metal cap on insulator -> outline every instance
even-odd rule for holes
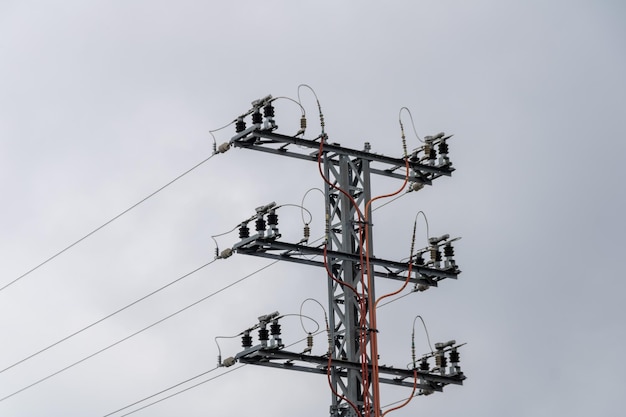
[[[278,223],[278,215],[274,212],[276,211],[272,209],[269,213],[267,218],[267,222],[270,226],[277,225]]]
[[[236,129],[236,133],[238,133],[243,132],[246,128],[246,124],[242,117],[238,118],[235,125]]]
[[[233,366],[236,362],[235,358],[231,357],[229,357],[225,359],[222,364],[224,367],[228,367]]]
[[[250,235],[250,231],[247,225],[248,224],[242,224],[239,229],[239,235],[240,239],[248,238]]]
[[[264,218],[262,217],[260,217],[256,219],[255,225],[256,231],[263,232],[261,231],[265,231],[266,227],[266,222]]]

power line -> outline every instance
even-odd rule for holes
[[[218,259],[215,259],[187,273],[173,281],[132,302],[129,304],[86,326],[40,350],[24,358],[1,370],[0,369],[0,374],[36,356],[69,339],[110,318],[138,303],[152,296],[187,277],[210,265]]]
[[[219,369],[219,366],[214,368],[187,379],[174,385],[169,387],[149,396],[134,402],[134,403],[128,405],[109,413],[102,417],[108,417],[119,412],[131,407],[140,403],[163,393],[186,383]],[[142,408],[144,408],[156,403],[152,403]],[[241,367],[241,366],[229,371],[230,372]],[[133,412],[139,411],[141,408],[134,411]],[[222,376],[223,374],[216,377]]]
[[[273,265],[279,261],[274,261],[241,278],[187,306],[153,323],[134,333],[107,346],[53,373],[34,382],[29,385],[18,390],[0,399],[1,402],[14,396],[51,378],[87,360],[92,358],[101,353],[163,322],[216,295]]]
[[[160,192],[172,184],[188,174],[211,159],[215,154],[210,155],[210,156],[176,177],[155,191],[145,197],[136,203],[112,218],[77,240],[48,258],[34,267],[0,288],[0,292],[22,279],[70,249],[108,225]]]
[[[167,388],[149,396],[135,402],[110,413],[103,416],[104,417],[108,417],[119,412],[131,407],[179,386],[219,369],[219,365],[218,367],[211,369]],[[158,400],[139,408],[119,417],[124,417],[149,407],[165,400],[173,397],[208,382],[216,379],[226,374],[241,368],[247,364],[241,364],[241,365],[223,373],[177,392]],[[285,346],[290,347],[308,339],[304,338]],[[315,336],[326,331],[327,330],[321,330],[311,335]]]
[[[227,374],[235,371],[245,366],[245,364],[236,367],[227,371],[226,371],[219,375],[215,376],[191,386],[151,403],[127,413],[120,416],[121,417],[127,416],[132,414],[173,397],[211,381],[216,379]],[[165,390],[166,391],[174,387],[172,387]],[[140,402],[144,400],[140,400]]]

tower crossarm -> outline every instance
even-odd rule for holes
[[[268,130],[251,128],[235,136],[230,141],[230,146],[254,150],[302,159],[317,162],[320,145],[319,138],[313,140],[279,134]],[[338,156],[343,155],[372,162],[370,173],[401,179],[406,177],[405,167],[406,163],[404,158],[391,157],[371,152],[343,147],[339,144],[325,142],[323,146],[323,152],[331,156],[327,161],[335,166],[339,164]],[[416,158],[409,158],[409,181],[430,185],[434,179],[443,176],[450,176],[454,170],[450,162],[440,165],[430,165],[422,163]]]
[[[323,248],[301,244],[288,243],[270,238],[253,237],[239,242],[233,246],[233,250],[241,254],[249,255],[293,262],[315,266],[324,267],[324,262],[321,260],[311,259],[311,256],[323,257],[324,252]],[[415,276],[410,278],[410,282],[417,284],[423,284],[431,286],[437,286],[437,282],[446,278],[457,279],[461,272],[456,265],[443,269],[414,264],[410,267]],[[371,257],[370,262],[374,276],[404,281],[409,268],[409,263]],[[348,253],[332,250],[326,250],[326,256],[338,259],[359,262],[359,255],[354,253]]]
[[[319,356],[301,353],[290,352],[276,347],[265,347],[258,345],[240,352],[234,358],[241,363],[257,365],[326,375],[328,370],[328,355]],[[443,387],[450,384],[462,385],[466,377],[459,369],[453,372],[441,371],[437,369],[427,371],[397,368],[389,366],[379,366],[379,371],[381,375],[380,382],[392,385],[410,387],[415,386],[420,389],[436,391],[442,391]],[[349,369],[360,371],[362,367],[361,363],[338,359],[333,359],[331,364],[343,378]],[[371,373],[371,365],[367,367]],[[417,382],[413,379],[417,375]]]

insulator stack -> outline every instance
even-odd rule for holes
[[[448,244],[447,243],[444,247],[444,253],[445,257],[449,258],[454,256],[454,249],[452,245]]]
[[[307,122],[305,116],[303,115],[300,120],[300,128],[303,130],[305,130],[307,126]]]
[[[428,136],[425,139],[424,151],[424,155],[423,159],[429,160],[433,160],[432,155],[432,151],[434,150],[432,141],[432,137]]]
[[[250,231],[247,225],[246,224],[242,224],[239,229],[239,235],[240,239],[244,239],[249,237],[250,235]]]
[[[433,161],[435,160],[437,155],[436,150],[434,147],[431,147],[429,153],[429,161]]]
[[[270,332],[272,336],[279,336],[281,333],[281,326],[277,321],[273,321],[271,325],[270,326]]]
[[[274,226],[278,224],[278,216],[275,212],[274,210],[271,210],[267,218],[267,222],[270,226]]]
[[[310,227],[308,223],[306,224],[305,224],[303,232],[304,236],[304,238],[307,242],[310,237]]]
[[[440,252],[438,249],[439,248],[434,247],[430,249],[430,253],[431,261],[433,261],[438,262],[442,260],[441,250]]]
[[[261,113],[257,109],[252,115],[252,123],[255,124],[261,124],[263,120],[263,117]]]
[[[446,142],[442,141],[439,145],[439,153],[442,155],[447,155],[449,150],[448,144]]]
[[[247,348],[251,347],[252,345],[252,338],[249,333],[249,331],[246,331],[242,337],[242,347]]]
[[[456,349],[454,349],[450,351],[449,358],[451,363],[455,364],[459,363],[460,355]]]
[[[238,133],[242,132],[246,129],[246,125],[245,121],[241,118],[238,118],[236,122],[236,133]]]
[[[447,365],[447,360],[443,353],[438,353],[436,356],[436,364],[440,369],[444,369]]]
[[[264,218],[262,217],[260,217],[256,220],[255,225],[256,231],[260,232],[265,231],[266,227],[266,222]]]
[[[425,358],[420,361],[420,368],[418,368],[422,371],[427,372],[430,370],[430,367],[426,359]]]
[[[433,137],[428,135],[425,139],[424,154],[424,158],[427,159],[429,164],[433,165],[436,159],[437,153],[436,155],[436,150],[433,141]]]
[[[313,346],[313,335],[309,332],[307,336],[307,348],[310,350]]]
[[[259,340],[262,342],[269,340],[269,331],[265,328],[260,328],[258,334]]]
[[[415,262],[413,262],[417,265],[424,265],[425,260],[424,259],[422,255],[420,254],[415,257]]]
[[[272,103],[269,103],[263,107],[263,114],[266,118],[270,118],[274,117],[275,113],[274,112],[274,107],[270,104]]]

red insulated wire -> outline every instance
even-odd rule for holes
[[[379,377],[378,372],[378,351],[376,330],[377,328],[375,302],[370,291],[368,295],[368,302],[370,306],[370,327],[375,330],[370,335],[372,368],[373,392],[375,408],[374,409],[376,417],[380,417],[380,410],[379,406],[380,402]],[[373,202],[379,199],[391,197],[396,195],[402,191],[408,182],[409,176],[409,163],[408,158],[405,158],[406,174],[405,179],[401,187],[396,191],[392,193],[376,197],[367,202],[365,209],[365,224],[369,221],[368,217],[369,207]],[[366,268],[368,279],[368,288],[370,288],[373,277],[371,271],[369,250],[366,250]],[[369,233],[366,227],[365,248],[368,248]]]
[[[392,408],[388,410],[382,414],[382,417],[384,417],[389,413],[396,410],[400,409],[409,404],[412,399],[414,398],[416,389],[417,387],[417,370],[414,370],[414,381],[413,388],[411,394],[404,403],[396,407]]]

